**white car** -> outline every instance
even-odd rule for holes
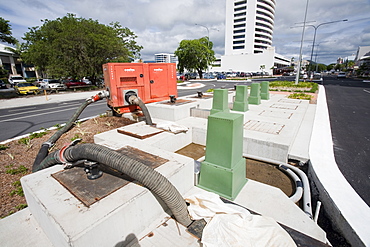
[[[13,86],[19,83],[26,83],[26,80],[20,75],[10,75],[8,81],[12,86]]]
[[[66,86],[58,80],[54,79],[44,79],[40,80],[39,78],[38,82],[41,89],[46,89],[65,90],[66,88]]]
[[[346,73],[344,72],[340,72],[337,74],[337,78],[346,78]]]

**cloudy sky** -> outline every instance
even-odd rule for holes
[[[208,26],[210,39],[213,43],[217,58],[224,54],[225,4],[226,0],[88,0],[0,0],[0,16],[10,21],[14,37],[21,41],[21,37],[28,31],[28,27],[40,26],[42,18],[51,20],[64,16],[68,13],[74,13],[78,17],[91,18],[105,24],[116,21],[129,28],[138,36],[137,42],[145,48],[141,52],[143,60],[154,60],[154,53],[173,53],[182,39],[196,39],[207,35],[207,29],[199,25]],[[317,62],[328,64],[336,62],[337,58],[350,56],[357,51],[358,46],[370,46],[370,0],[309,0],[307,19],[308,25],[320,26],[317,30],[316,41],[317,47]],[[276,52],[289,58],[294,57],[298,59],[302,32],[302,25],[307,0],[277,0],[273,44],[276,48]],[[314,27],[308,26],[305,32],[303,47],[303,59],[310,59],[314,31]],[[347,19],[349,21],[320,25],[321,23]]]

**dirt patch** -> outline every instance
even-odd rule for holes
[[[250,179],[266,184],[279,188],[288,196],[291,196],[294,192],[294,184],[288,176],[276,166],[266,163],[250,159],[246,159],[246,178]],[[197,144],[192,143],[187,146],[175,152],[183,155],[197,160],[205,155],[205,146]]]
[[[2,218],[22,209],[27,206],[20,182],[20,178],[25,175],[31,173],[33,163],[42,143],[48,140],[57,130],[49,131],[43,136],[38,138],[15,140],[0,146],[4,150],[0,150],[0,217]],[[82,138],[82,143],[94,143],[94,135],[100,133],[130,124],[135,122],[128,119],[116,117],[97,117],[78,124],[68,132],[63,134],[51,151],[59,150],[66,144],[77,138]]]

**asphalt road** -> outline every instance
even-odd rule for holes
[[[85,100],[75,100],[61,103],[52,103],[40,105],[29,106],[6,109],[0,109],[0,142],[6,140],[22,135],[37,131],[42,129],[51,127],[55,125],[64,123],[68,121],[76,110]],[[82,113],[79,118],[84,118],[99,115],[109,109],[106,104],[106,101],[98,101],[88,106]]]
[[[334,77],[324,78],[324,83],[328,105],[334,148],[334,153],[337,164],[342,173],[351,185],[365,202],[370,206],[370,84],[360,81],[347,78],[342,78],[338,79]]]

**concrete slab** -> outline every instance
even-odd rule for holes
[[[91,246],[91,241],[96,246],[113,246],[124,239],[130,234],[134,233],[140,238],[144,236],[139,234],[148,231],[160,223],[165,215],[166,206],[154,195],[147,189],[134,183],[130,183],[90,206],[86,207],[52,177],[51,174],[61,170],[62,166],[55,166],[36,173],[23,177],[22,182],[23,187],[30,211],[53,244],[57,246]],[[148,146],[139,146],[144,151],[171,160],[155,169],[170,180],[179,192],[184,194],[194,185],[193,166],[193,159]]]

